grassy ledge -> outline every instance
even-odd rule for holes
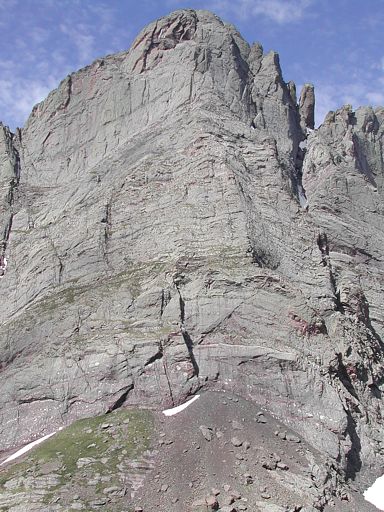
[[[0,471],[0,510],[5,511],[17,503],[21,503],[27,499],[34,503],[48,504],[57,504],[55,510],[60,510],[60,506],[64,506],[66,510],[82,510],[98,508],[97,502],[107,501],[109,510],[121,510],[119,501],[125,501],[125,510],[127,506],[127,499],[120,499],[129,493],[130,481],[135,462],[148,455],[154,428],[154,419],[151,412],[139,409],[120,409],[110,414],[79,420],[30,451],[22,461]],[[108,489],[113,489],[111,497],[108,493]]]

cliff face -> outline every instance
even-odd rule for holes
[[[383,435],[380,431],[383,383],[383,327],[382,286],[384,279],[383,251],[383,149],[384,109],[359,108],[355,113],[347,107],[329,115],[320,129],[313,130],[314,88],[306,85],[297,104],[295,85],[283,81],[277,53],[264,54],[260,45],[248,46],[235,29],[208,12],[182,10],[145,27],[129,51],[102,59],[66,78],[46,100],[35,107],[25,127],[14,135],[1,126],[0,157],[1,203],[1,296],[0,382],[1,444],[5,449],[78,417],[118,407],[124,403],[172,404],[202,387],[231,390],[260,404],[327,456],[331,464],[350,479],[383,464]]]

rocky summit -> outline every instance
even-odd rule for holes
[[[384,464],[383,403],[384,164],[383,159],[384,108],[346,106],[329,114],[319,128],[314,129],[314,87],[307,83],[297,98],[295,83],[284,81],[276,52],[264,53],[261,44],[248,45],[234,27],[207,11],[179,10],[147,26],[128,51],[106,57],[67,77],[43,102],[35,106],[25,126],[14,133],[0,124],[0,293],[0,399],[2,459],[24,444],[68,425],[86,438],[77,459],[69,458],[70,430],[51,459],[44,450],[38,466],[15,466],[0,475],[0,509],[5,510],[107,510],[166,511],[203,510],[280,512],[323,510],[370,511],[376,509],[362,499],[361,492],[379,476]],[[127,414],[151,414],[145,425],[145,441],[139,455],[127,441],[129,434]],[[173,419],[163,420],[160,410],[181,404],[199,391],[201,398]],[[103,474],[108,441],[120,452],[115,473]],[[128,482],[121,475],[128,471],[124,455],[145,466],[146,473]],[[64,468],[84,479],[61,495],[57,486],[67,486]],[[88,418],[92,426],[77,427],[80,418]],[[98,468],[97,479],[86,471],[90,466]],[[101,422],[91,417],[108,413]]]

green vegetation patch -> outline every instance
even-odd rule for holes
[[[84,302],[90,304],[94,301],[98,302],[102,298],[107,298],[118,289],[123,286],[135,298],[139,296],[142,290],[142,285],[148,280],[152,280],[153,276],[157,276],[165,271],[166,263],[159,261],[152,261],[148,262],[140,262],[127,264],[127,269],[117,274],[113,275],[98,283],[81,284],[77,284],[78,278],[72,281],[73,286],[69,286],[71,282],[66,282],[66,288],[58,291],[53,294],[43,298],[32,305],[30,309],[25,312],[24,315],[33,315],[37,313],[51,314],[63,306],[75,304],[81,297]]]
[[[62,463],[62,475],[72,474],[78,469],[77,462],[84,458],[94,458],[98,460],[108,458],[108,462],[100,464],[105,468],[116,466],[120,454],[123,449],[127,458],[135,458],[149,448],[153,423],[151,412],[140,410],[129,410],[125,409],[104,415],[77,421],[40,445],[31,453],[29,460],[40,465],[59,458]]]
[[[87,503],[100,496],[104,496],[103,489],[109,486],[121,486],[121,477],[127,464],[137,459],[150,448],[154,425],[154,418],[151,412],[139,409],[120,409],[109,414],[79,420],[42,443],[28,453],[22,462],[16,464],[0,472],[0,493],[33,493],[42,489],[40,500],[47,504],[60,497],[60,502],[69,504],[74,494]]]

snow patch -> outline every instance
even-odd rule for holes
[[[162,411],[165,416],[172,416],[177,414],[188,407],[190,405],[200,397],[200,395],[196,395],[191,399],[183,404],[180,405],[176,407]]]
[[[4,257],[0,257],[0,279],[4,277],[7,267],[7,259]]]
[[[299,183],[298,185],[298,195],[301,208],[305,209],[308,205],[308,202],[303,188]]]
[[[25,453],[31,450],[32,448],[41,443],[47,439],[53,436],[57,432],[52,432],[54,433],[49,434],[38,439],[26,445],[22,448],[0,463],[0,466],[5,464],[19,457]],[[59,430],[62,430],[62,427],[60,427]]]
[[[307,149],[307,140],[304,140],[299,143],[299,148],[303,150],[306,149]]]
[[[363,493],[365,500],[376,506],[379,510],[384,511],[384,475],[376,480],[370,488]]]

